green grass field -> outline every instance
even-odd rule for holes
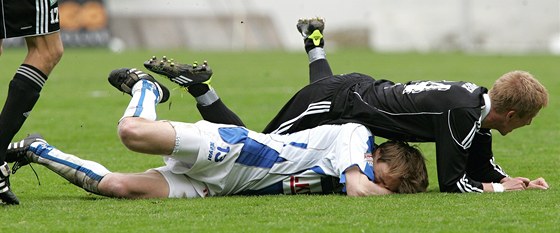
[[[0,232],[356,232],[560,232],[559,147],[560,89],[560,57],[541,55],[511,56],[451,54],[380,54],[358,50],[329,53],[328,57],[335,73],[362,72],[376,77],[400,81],[423,79],[467,80],[489,87],[497,77],[510,70],[519,69],[531,71],[550,91],[550,103],[529,126],[517,130],[505,138],[495,132],[494,149],[496,160],[512,176],[545,177],[552,188],[546,191],[534,190],[496,194],[446,194],[438,192],[433,144],[419,144],[427,158],[430,175],[429,192],[424,194],[358,198],[334,195],[322,196],[291,196],[223,197],[199,199],[127,200],[106,198],[90,194],[76,187],[39,165],[34,166],[40,178],[40,185],[29,167],[22,168],[11,179],[14,191],[20,199],[21,205],[0,207]],[[16,138],[20,139],[33,132],[40,132],[51,144],[68,153],[100,162],[112,171],[139,172],[162,165],[161,157],[130,152],[120,142],[116,133],[116,125],[130,99],[109,85],[106,78],[111,69],[125,67],[141,67],[143,61],[154,55],[171,57],[184,62],[208,60],[214,72],[213,86],[228,105],[237,112],[251,129],[261,130],[291,95],[308,82],[307,59],[303,51],[298,53],[269,52],[255,53],[235,53],[168,51],[138,51],[115,54],[105,50],[87,49],[67,49],[62,60],[50,77],[32,114]],[[200,119],[192,96],[174,88],[170,103],[159,106],[159,118],[186,121],[195,121]],[[4,102],[8,83],[25,54],[24,50],[5,49],[0,61],[0,101]],[[169,87],[175,87],[171,82],[160,78]]]

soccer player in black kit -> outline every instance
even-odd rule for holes
[[[0,55],[2,51],[2,41],[6,38],[24,37],[28,52],[24,60],[15,73],[10,83],[6,100],[0,115],[0,148],[4,148],[0,152],[0,202],[11,205],[19,204],[19,200],[12,191],[9,182],[10,169],[7,163],[15,161],[5,161],[7,147],[24,123],[38,100],[42,89],[46,82],[51,72],[60,60],[63,54],[63,46],[59,30],[58,1],[54,0],[0,0]]]
[[[491,129],[497,129],[503,136],[515,129],[529,124],[537,114],[548,102],[547,90],[530,74],[524,71],[513,71],[505,74],[497,80],[491,90],[469,82],[435,81],[413,81],[405,83],[397,83],[387,80],[377,80],[365,74],[355,73],[339,75],[333,75],[325,56],[323,35],[324,21],[318,18],[300,20],[296,26],[304,39],[305,47],[310,63],[310,84],[295,94],[263,131],[265,133],[287,134],[325,124],[338,124],[354,122],[367,126],[374,135],[393,140],[413,142],[435,142],[438,180],[440,192],[499,192],[517,190],[523,190],[528,188],[547,189],[548,185],[543,178],[532,180],[522,177],[510,178],[493,160]],[[209,121],[242,125],[238,117],[226,114],[216,114],[230,111],[221,101],[208,102],[207,99],[218,100],[214,90],[207,86],[206,92],[201,92],[195,96],[204,119],[220,117]],[[159,68],[153,59],[144,64],[151,71],[168,76],[173,81],[181,75],[161,72],[164,68],[173,69],[160,63]],[[182,64],[173,63],[176,68]]]

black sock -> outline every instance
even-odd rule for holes
[[[22,64],[17,71],[9,85],[8,94],[2,111],[0,114],[0,148],[5,148],[0,150],[0,161],[5,161],[6,153],[6,149],[8,145],[12,140],[16,133],[18,132],[29,115],[35,104],[39,98],[42,88],[47,79],[46,75],[36,68],[30,65]]]
[[[333,75],[332,71],[328,62],[326,59],[319,59],[309,64],[309,71],[310,83],[312,83],[322,78]]]
[[[213,123],[230,124],[241,126],[244,126],[244,124],[238,116],[232,111],[219,99],[212,104],[207,106],[203,106],[197,103],[197,107],[203,119]]]
[[[209,91],[210,89],[209,85],[203,83],[199,83],[188,87],[187,90],[193,97],[197,97],[202,95]]]

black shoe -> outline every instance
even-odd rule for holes
[[[161,91],[160,93],[161,97],[158,103],[164,103],[169,99],[170,93],[168,89],[163,85],[155,80],[151,75],[143,72],[134,68],[131,69],[127,68],[117,69],[112,71],[109,75],[108,80],[112,86],[125,93],[131,95],[132,87],[140,80],[144,79],[152,82],[158,86]]]
[[[151,59],[144,62],[144,66],[149,70],[155,73],[166,76],[168,78],[173,82],[183,87],[188,87],[194,84],[203,83],[209,85],[211,78],[212,74],[213,74],[211,69],[208,65],[207,61],[204,61],[202,65],[197,64],[197,62],[191,64],[193,65],[176,63],[173,59],[168,59],[164,56],[160,61],[155,56]]]
[[[312,49],[316,47],[323,47],[324,45],[323,32],[325,25],[324,19],[320,18],[312,18],[310,19],[299,19],[296,26],[298,30],[301,34],[304,39],[305,47],[307,53]]]
[[[19,200],[11,190],[10,188],[10,184],[9,180],[10,170],[8,165],[5,161],[0,167],[0,202],[5,204],[8,205],[17,205],[19,204]]]
[[[17,142],[13,142],[9,144],[6,153],[6,162],[14,162],[12,169],[12,173],[15,174],[18,169],[32,162],[32,159],[28,157],[28,150],[31,144],[35,142],[40,142],[47,143],[45,139],[39,134],[31,134],[22,140]]]
[[[300,32],[304,39],[310,37],[314,32],[315,34],[315,30],[318,30],[318,36],[319,34],[321,39],[322,38],[322,34],[325,26],[324,19],[322,18],[312,18],[308,19],[299,19],[297,24],[296,26],[299,32]]]

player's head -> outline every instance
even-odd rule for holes
[[[429,181],[424,157],[420,151],[415,147],[409,145],[408,143],[399,141],[388,141],[379,145],[375,151],[374,162],[374,168],[376,183],[381,182],[385,187],[394,192],[401,193],[414,193],[426,191]]]
[[[503,122],[495,128],[503,135],[505,135],[515,129],[529,124],[539,111],[548,104],[548,93],[545,87],[529,73],[524,71],[511,71],[501,76],[494,84],[489,93],[492,108],[497,114],[502,115]]]

